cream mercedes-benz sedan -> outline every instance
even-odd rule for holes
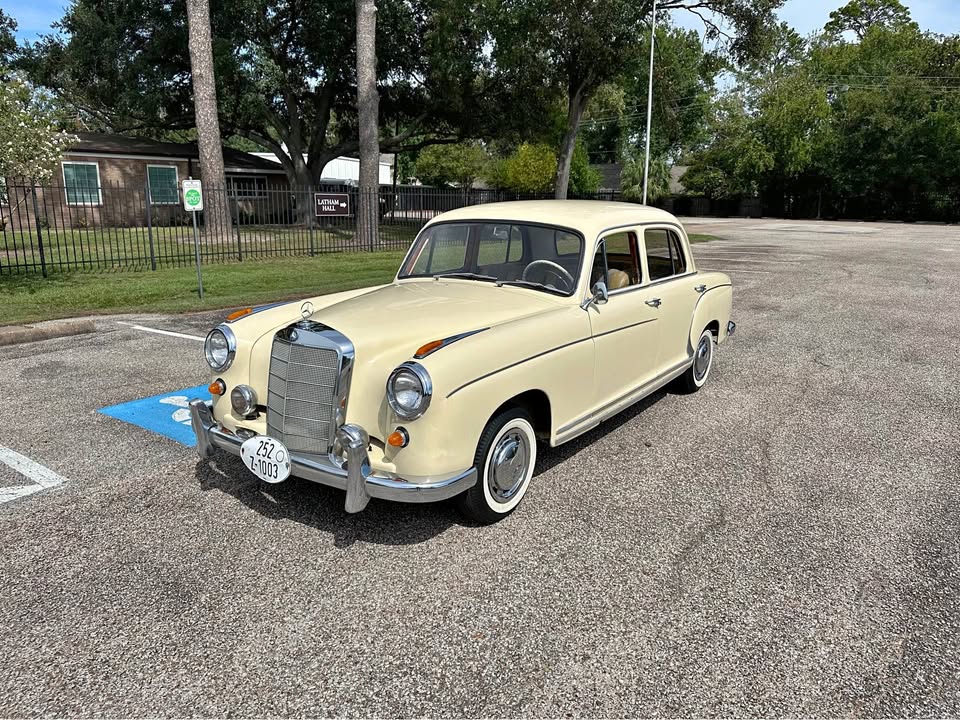
[[[723,273],[697,271],[684,229],[673,215],[643,206],[593,201],[525,201],[467,207],[437,216],[421,230],[391,284],[238,311],[207,335],[204,354],[216,377],[210,385],[213,401],[194,400],[190,405],[199,456],[206,459],[219,449],[235,454],[259,479],[276,484],[293,475],[346,490],[345,511],[358,513],[373,497],[405,502],[426,502],[455,497],[466,516],[486,524],[503,518],[517,507],[532,482],[539,442],[558,447],[672,381],[688,393],[700,389],[709,378],[716,348],[733,333],[731,280]]]

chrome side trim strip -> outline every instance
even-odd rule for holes
[[[653,379],[624,394],[600,408],[567,424],[557,430],[558,438],[574,428],[595,420],[594,425],[619,412],[618,406],[625,403],[632,404],[640,399],[645,395],[654,391],[688,369],[693,364],[693,358],[688,358],[660,374]]]

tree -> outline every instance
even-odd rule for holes
[[[45,184],[49,181],[65,149],[78,140],[75,137],[56,129],[56,119],[47,98],[35,92],[27,82],[15,75],[9,75],[4,83],[0,84],[0,178],[19,178]],[[6,75],[0,67],[0,75]]]
[[[416,161],[416,176],[423,184],[441,187],[453,184],[462,188],[468,188],[488,171],[490,158],[485,148],[478,143],[472,142],[452,145],[436,145],[428,147],[421,151]]]
[[[379,198],[379,97],[377,89],[376,24],[376,6],[373,0],[356,0],[356,63],[360,166],[359,171],[359,204],[357,222],[357,240],[370,248],[378,246]]]
[[[10,63],[17,48],[15,33],[17,26],[16,22],[8,16],[0,8],[0,67],[9,67]]]
[[[325,165],[339,155],[355,155],[359,149],[355,47],[356,8],[353,0],[320,0],[308,3],[285,0],[235,0],[212,4],[213,51],[222,133],[245,138],[276,154],[292,185],[305,186],[317,183]],[[381,152],[414,151],[433,143],[454,143],[466,138],[506,134],[527,113],[536,114],[536,91],[519,100],[509,73],[497,74],[490,68],[485,0],[379,0],[377,16],[377,77],[380,84]],[[58,25],[59,32],[26,49],[19,62],[34,81],[51,89],[90,118],[90,126],[122,132],[158,135],[194,126],[183,0],[161,3],[148,0],[74,0]],[[521,111],[504,114],[503,107],[516,107]]]
[[[891,29],[898,29],[910,26],[919,27],[913,22],[909,9],[897,0],[852,0],[848,4],[830,13],[830,19],[824,28],[826,34],[839,37],[845,32],[853,32],[859,39],[863,38],[871,27],[885,27]]]
[[[552,191],[556,176],[557,150],[548,143],[521,143],[513,153],[497,162],[492,163],[488,178],[493,185],[499,188],[522,194],[542,194]],[[590,168],[587,152],[581,144],[577,144],[571,164],[570,191],[576,194],[588,194],[596,191],[600,180],[598,174]]]
[[[212,192],[207,192],[204,212],[208,229],[214,229],[224,235],[230,234],[231,218],[227,195],[219,120],[208,0],[186,0],[190,60],[194,94],[195,122],[198,138],[200,170],[203,180],[211,186]]]
[[[643,29],[651,14],[653,0],[527,0],[522,3],[498,3],[499,12],[492,27],[494,44],[493,56],[498,65],[510,67],[543,78],[564,93],[567,102],[565,131],[560,147],[555,184],[556,198],[566,197],[572,159],[581,118],[588,103],[599,87],[620,77],[638,65],[643,55],[646,34]],[[661,10],[684,9],[704,18],[708,37],[726,39],[728,49],[735,58],[741,59],[749,56],[758,39],[772,23],[772,11],[783,4],[783,0],[668,0],[660,3]],[[726,20],[735,34],[728,34],[719,23]]]

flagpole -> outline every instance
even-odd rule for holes
[[[657,5],[657,0],[653,0],[653,7],[651,23],[651,40],[649,72],[648,83],[648,94],[646,128],[646,140],[645,167],[643,187],[643,205],[647,204],[648,194],[650,163],[652,112],[653,90],[654,53]]]

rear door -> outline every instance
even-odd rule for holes
[[[649,280],[647,287],[651,293],[651,300],[657,304],[659,332],[659,346],[658,365],[663,373],[690,359],[693,350],[689,347],[689,336],[693,313],[699,298],[698,281],[682,231],[674,226],[649,226],[644,229],[643,257],[644,271]]]

